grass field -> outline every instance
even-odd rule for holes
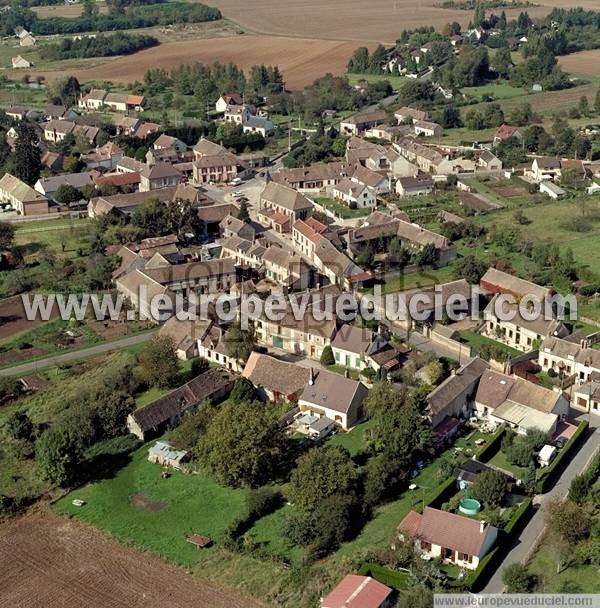
[[[78,250],[87,250],[89,243],[89,219],[74,219],[68,220],[58,219],[53,220],[34,222],[25,222],[16,225],[16,244],[25,247],[25,256],[36,253],[41,249],[50,249],[59,257],[76,257]]]
[[[185,540],[186,535],[193,533],[210,536],[218,543],[222,533],[233,518],[243,511],[247,491],[224,488],[202,475],[187,475],[174,471],[168,479],[161,478],[161,467],[147,462],[148,443],[132,454],[131,462],[108,478],[88,485],[71,493],[55,504],[57,513],[73,515],[107,532],[126,544],[148,550],[175,563],[190,566],[198,560],[199,552]],[[133,496],[142,496],[148,501],[149,507],[135,506],[131,501]],[[82,508],[75,507],[70,503],[75,497],[85,500],[87,504]]]
[[[361,74],[347,73],[346,75],[350,84],[355,85],[360,81],[364,80],[370,83],[374,83],[386,80],[389,82],[394,90],[398,90],[408,79],[402,76],[389,75],[385,74]]]
[[[430,269],[419,272],[412,272],[403,274],[386,279],[382,286],[382,294],[389,294],[418,288],[431,286],[436,284],[448,282],[454,279],[452,265],[437,269]]]
[[[351,219],[365,217],[371,213],[372,209],[368,208],[360,208],[352,209],[347,205],[340,201],[325,197],[317,197],[314,199],[317,204],[321,205],[334,213],[338,217],[345,219]]]
[[[509,99],[526,95],[526,92],[520,88],[513,87],[508,83],[504,81],[497,83],[494,82],[479,86],[462,88],[461,92],[466,95],[482,101],[485,97],[490,96],[496,99]]]

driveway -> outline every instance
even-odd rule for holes
[[[502,581],[502,572],[509,564],[517,562],[524,563],[530,558],[538,541],[544,530],[544,507],[551,499],[562,499],[567,495],[572,479],[583,471],[598,449],[600,438],[600,417],[591,416],[590,425],[590,431],[584,443],[580,445],[578,452],[573,456],[569,464],[554,486],[549,492],[534,497],[535,513],[519,536],[513,543],[509,552],[484,589],[482,593],[502,593],[504,588]],[[579,416],[579,420],[588,419],[588,414]]]
[[[80,360],[92,357],[113,351],[130,347],[145,342],[154,336],[157,330],[153,330],[147,332],[100,344],[90,347],[47,357],[35,361],[6,368],[0,369],[0,377],[16,376],[20,376],[36,372],[46,368],[57,366],[61,364]]]

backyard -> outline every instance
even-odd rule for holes
[[[186,535],[199,534],[208,536],[218,543],[224,530],[235,517],[243,512],[247,491],[226,488],[201,475],[187,475],[173,470],[167,479],[161,477],[161,467],[147,462],[148,447],[147,443],[134,452],[129,463],[121,469],[101,480],[87,485],[72,492],[55,504],[54,508],[59,513],[74,516],[103,530],[126,544],[150,551],[172,562],[188,566],[198,561],[198,551],[186,541]],[[72,499],[83,499],[87,503],[82,507],[73,506]]]

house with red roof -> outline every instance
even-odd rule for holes
[[[351,575],[347,575],[326,597],[321,599],[321,608],[391,608],[393,591],[388,587],[368,576]]]
[[[502,142],[511,138],[515,138],[521,142],[523,138],[522,134],[517,127],[509,126],[511,125],[502,124],[497,130],[494,136],[493,141],[493,145],[497,145]]]
[[[453,513],[427,507],[422,514],[412,511],[407,514],[400,524],[398,529],[400,538],[408,536],[414,540],[416,551],[423,555],[433,558],[440,558],[444,561],[455,564],[460,567],[472,570],[477,568],[481,559],[490,551],[497,539],[498,529],[490,524]]]

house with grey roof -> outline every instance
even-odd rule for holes
[[[320,417],[324,416],[333,420],[335,424],[346,430],[355,426],[363,418],[363,403],[368,393],[366,386],[360,382],[335,373],[320,370],[314,371],[298,402],[301,411]]]

